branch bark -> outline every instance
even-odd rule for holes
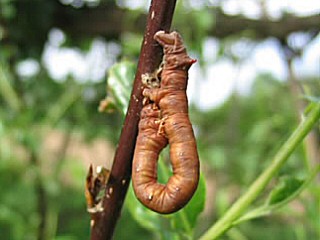
[[[176,0],[152,0],[150,8],[144,38],[142,43],[141,52],[132,92],[128,109],[121,134],[118,147],[116,151],[109,181],[107,183],[105,195],[103,201],[103,211],[91,215],[91,240],[111,239],[119,216],[130,181],[131,175],[131,166],[135,145],[136,138],[138,130],[139,114],[142,108],[142,89],[141,76],[143,73],[152,72],[160,64],[162,57],[162,48],[154,41],[153,37],[156,32],[161,29],[167,31],[170,29],[172,19],[175,6]]]

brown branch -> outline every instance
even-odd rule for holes
[[[153,37],[156,32],[161,29],[168,31],[170,27],[175,6],[176,0],[153,0],[150,7],[144,38],[142,44],[138,67],[128,109],[118,146],[111,171],[110,178],[107,184],[105,195],[103,201],[103,211],[91,215],[91,240],[111,239],[117,221],[119,217],[126,193],[130,182],[131,174],[131,164],[133,156],[138,128],[139,116],[142,106],[142,93],[141,74],[148,72],[152,72],[160,63],[162,58],[162,50],[158,44],[154,41]]]

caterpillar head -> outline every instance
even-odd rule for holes
[[[164,55],[164,68],[180,69],[184,70],[188,70],[192,64],[196,62],[196,60],[191,58],[187,55],[187,52],[182,40],[180,34],[175,31],[174,31],[170,33],[166,33],[163,31],[159,31],[154,35],[154,39],[163,47]]]

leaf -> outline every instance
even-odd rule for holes
[[[107,81],[107,91],[109,95],[110,93],[115,102],[117,107],[125,114],[125,113],[127,109],[131,91],[132,87],[132,83],[134,78],[136,68],[134,63],[125,60],[121,62],[117,63],[111,67],[109,71],[109,75]]]
[[[56,240],[76,240],[76,237],[74,236],[62,235],[64,236],[57,236],[53,239]]]
[[[126,199],[125,205],[128,209],[130,213],[133,217],[142,227],[151,231],[156,232],[163,231],[161,234],[171,235],[170,240],[178,232],[187,233],[185,234],[189,235],[195,227],[198,216],[203,211],[205,203],[205,195],[206,191],[205,186],[205,179],[201,176],[197,190],[191,201],[187,204],[185,208],[176,213],[168,215],[161,215],[150,210],[143,206],[136,198],[133,191],[132,186],[129,188]],[[172,223],[172,227],[171,231],[166,230],[163,226],[163,221],[169,221]]]
[[[253,209],[242,216],[232,224],[236,225],[242,222],[250,220],[256,218],[268,215],[273,212],[277,210],[291,201],[297,197],[308,185],[312,180],[316,177],[320,170],[320,165],[318,165],[308,176],[307,178],[303,180],[292,177],[287,176],[282,178],[278,186],[276,186],[269,196],[265,204],[254,209]]]
[[[174,227],[175,228],[181,230],[185,232],[186,231],[190,232],[194,229],[197,222],[197,219],[199,215],[204,209],[205,205],[206,193],[205,179],[201,174],[200,177],[198,187],[193,197],[189,203],[181,210],[175,214],[172,215],[172,219]]]
[[[126,198],[125,203],[125,205],[128,209],[133,218],[137,221],[137,223],[141,225],[142,227],[151,231],[161,231],[161,220],[162,216],[156,213],[151,211],[145,207],[136,199],[132,186],[130,184]]]
[[[196,221],[199,215],[204,209],[205,205],[206,193],[206,189],[205,180],[203,176],[201,174],[200,177],[198,187],[195,193],[195,194],[191,200],[186,206],[186,207],[182,210],[186,212],[187,216],[192,228],[194,228],[196,223]]]
[[[140,34],[132,33],[126,32],[128,33],[123,33],[122,38],[122,42],[121,40],[123,50],[127,55],[132,56],[138,56],[140,52],[140,47],[143,36]],[[132,20],[133,23],[136,20]]]
[[[267,203],[269,205],[273,205],[278,204],[284,201],[285,201],[297,192],[303,184],[305,180],[297,179],[293,177],[285,176],[287,177],[283,177],[278,186],[276,186],[270,194]]]
[[[320,103],[320,97],[318,96],[305,96],[304,98],[311,102]]]

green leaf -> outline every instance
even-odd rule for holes
[[[183,210],[186,214],[188,218],[188,220],[192,228],[194,228],[196,224],[196,221],[200,213],[204,210],[206,197],[206,189],[205,180],[203,176],[204,175],[200,175],[200,178],[197,190],[196,190],[195,194],[191,200],[186,206]]]
[[[185,232],[187,231],[187,234],[192,232],[196,225],[199,214],[203,211],[205,206],[206,192],[205,180],[203,176],[201,174],[199,182],[198,187],[192,199],[191,200],[185,207],[175,214],[172,215],[172,217],[173,227],[177,230],[181,230]]]
[[[320,103],[320,97],[318,96],[305,96],[304,98],[311,102]]]
[[[127,109],[133,82],[135,74],[136,67],[134,63],[125,60],[121,62],[117,63],[111,67],[109,71],[109,75],[107,81],[107,86],[108,94],[110,94],[114,100],[116,105],[123,113],[125,113]]]
[[[68,89],[59,97],[58,97],[56,102],[51,105],[48,109],[47,114],[45,118],[45,121],[53,126],[59,122],[65,115],[68,111],[77,101],[81,96],[82,92],[82,88],[78,86],[73,86]]]
[[[135,196],[134,192],[131,185],[130,186],[128,190],[125,202],[125,205],[128,209],[133,218],[137,221],[137,223],[141,225],[142,227],[151,231],[161,231],[161,220],[162,216],[156,213],[151,211],[145,207],[139,202]]]
[[[265,204],[250,211],[245,214],[233,223],[234,226],[242,222],[250,220],[256,218],[268,215],[273,212],[277,210],[291,201],[297,197],[308,185],[312,180],[316,177],[320,170],[320,165],[318,165],[308,176],[307,178],[303,180],[292,177],[283,177],[278,186],[276,186],[269,196]]]
[[[188,236],[192,236],[192,232],[195,227],[199,214],[203,211],[205,203],[205,197],[206,193],[205,182],[204,178],[201,176],[197,190],[191,201],[182,209],[176,213],[168,215],[162,215],[154,212],[148,209],[141,204],[136,198],[131,185],[129,189],[126,198],[125,204],[133,218],[144,228],[154,232],[162,231],[161,235],[170,236],[170,240],[174,238],[172,237],[178,233]],[[171,229],[165,229],[164,224],[165,220],[167,222],[171,222]]]
[[[76,237],[74,236],[62,235],[64,236],[57,236],[53,239],[56,240],[76,240]]]
[[[19,111],[21,109],[22,103],[17,92],[15,90],[12,85],[12,77],[10,73],[8,65],[5,62],[1,61],[0,64],[0,99],[3,98],[3,99],[10,107],[12,109],[15,111]]]
[[[128,32],[123,34],[121,44],[122,44],[123,52],[124,52],[129,56],[138,56],[140,52],[140,47],[143,36],[140,34],[130,33]],[[135,21],[134,19],[133,21]]]
[[[287,176],[282,178],[279,185],[275,187],[271,193],[267,202],[268,205],[273,205],[278,204],[286,200],[296,193],[304,183],[304,180],[294,178],[294,177]]]

